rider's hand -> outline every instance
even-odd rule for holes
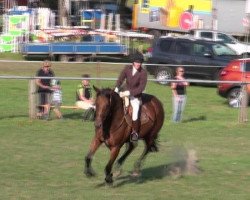
[[[118,87],[115,87],[114,92],[119,93],[119,91]]]

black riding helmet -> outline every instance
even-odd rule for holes
[[[143,63],[144,59],[143,54],[139,52],[137,52],[131,55],[131,62],[133,63],[134,62]]]

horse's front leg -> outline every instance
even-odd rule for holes
[[[102,142],[96,137],[92,140],[89,151],[86,157],[85,158],[85,167],[84,172],[86,175],[87,176],[95,176],[95,173],[91,165],[93,156],[95,153],[97,149],[98,149]]]
[[[105,179],[106,183],[111,184],[113,181],[113,174],[111,173],[113,164],[117,157],[119,153],[120,149],[120,147],[111,147],[110,152],[110,159],[105,168],[105,175],[106,175]]]

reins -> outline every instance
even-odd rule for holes
[[[120,119],[120,122],[118,126],[112,129],[111,127],[110,130],[111,131],[113,132],[119,129],[122,125],[125,120],[125,116],[124,114],[121,121]],[[112,93],[110,96],[110,101],[109,99],[112,110],[112,112],[114,112],[113,103],[112,105],[113,101],[115,101],[114,97],[115,98]],[[112,100],[113,98],[114,100]],[[116,101],[115,103],[117,103]]]

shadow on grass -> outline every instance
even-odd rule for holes
[[[9,119],[23,118],[28,117],[27,115],[12,115],[8,116],[2,116],[1,115],[0,120]]]
[[[81,119],[82,121],[83,116],[83,112],[76,112],[74,113],[69,113],[63,114],[63,117],[66,119]]]
[[[66,119],[71,119],[73,120],[78,119],[82,120],[83,116],[83,111],[82,113],[80,112],[78,113],[69,113],[63,114],[63,117]],[[26,115],[10,115],[8,116],[2,116],[1,115],[0,120],[9,119],[13,119],[18,118],[29,117]]]
[[[163,165],[142,169],[141,174],[142,175],[138,177],[134,177],[130,175],[128,175],[120,176],[116,178],[114,178],[114,185],[113,183],[112,187],[120,187],[127,184],[134,184],[134,183],[138,184],[142,184],[149,181],[159,180],[164,178],[165,177],[169,176],[168,166],[172,164],[167,164],[169,165]],[[97,189],[99,187],[102,187],[108,185],[104,182],[100,183],[101,184],[96,185]]]
[[[173,179],[177,179],[186,176],[186,175],[191,176],[199,174],[204,170],[198,166],[199,160],[196,154],[196,151],[192,149],[186,150],[188,149],[181,149],[179,148],[175,150],[174,154],[174,160],[167,164],[164,164],[156,166],[145,168],[142,169],[140,174],[137,175],[139,176],[133,176],[138,174],[134,172],[129,172],[129,174],[121,175],[123,176],[114,177],[114,184],[110,186],[114,187],[120,187],[124,185],[131,184],[142,184],[147,182],[150,181],[160,180],[166,177]],[[107,185],[105,182],[103,182],[99,184],[95,187],[101,187]],[[116,171],[119,172],[121,171]]]
[[[118,187],[122,186],[126,184],[134,183],[138,184],[142,184],[149,181],[159,180],[164,178],[165,177],[169,176],[168,166],[172,164],[167,164],[169,165],[163,165],[142,169],[140,177],[134,177],[130,175],[123,176],[119,177],[115,180],[116,184],[115,183],[114,187]]]
[[[202,116],[191,118],[184,120],[181,122],[186,123],[196,121],[206,121],[207,119],[207,117],[203,115]]]

